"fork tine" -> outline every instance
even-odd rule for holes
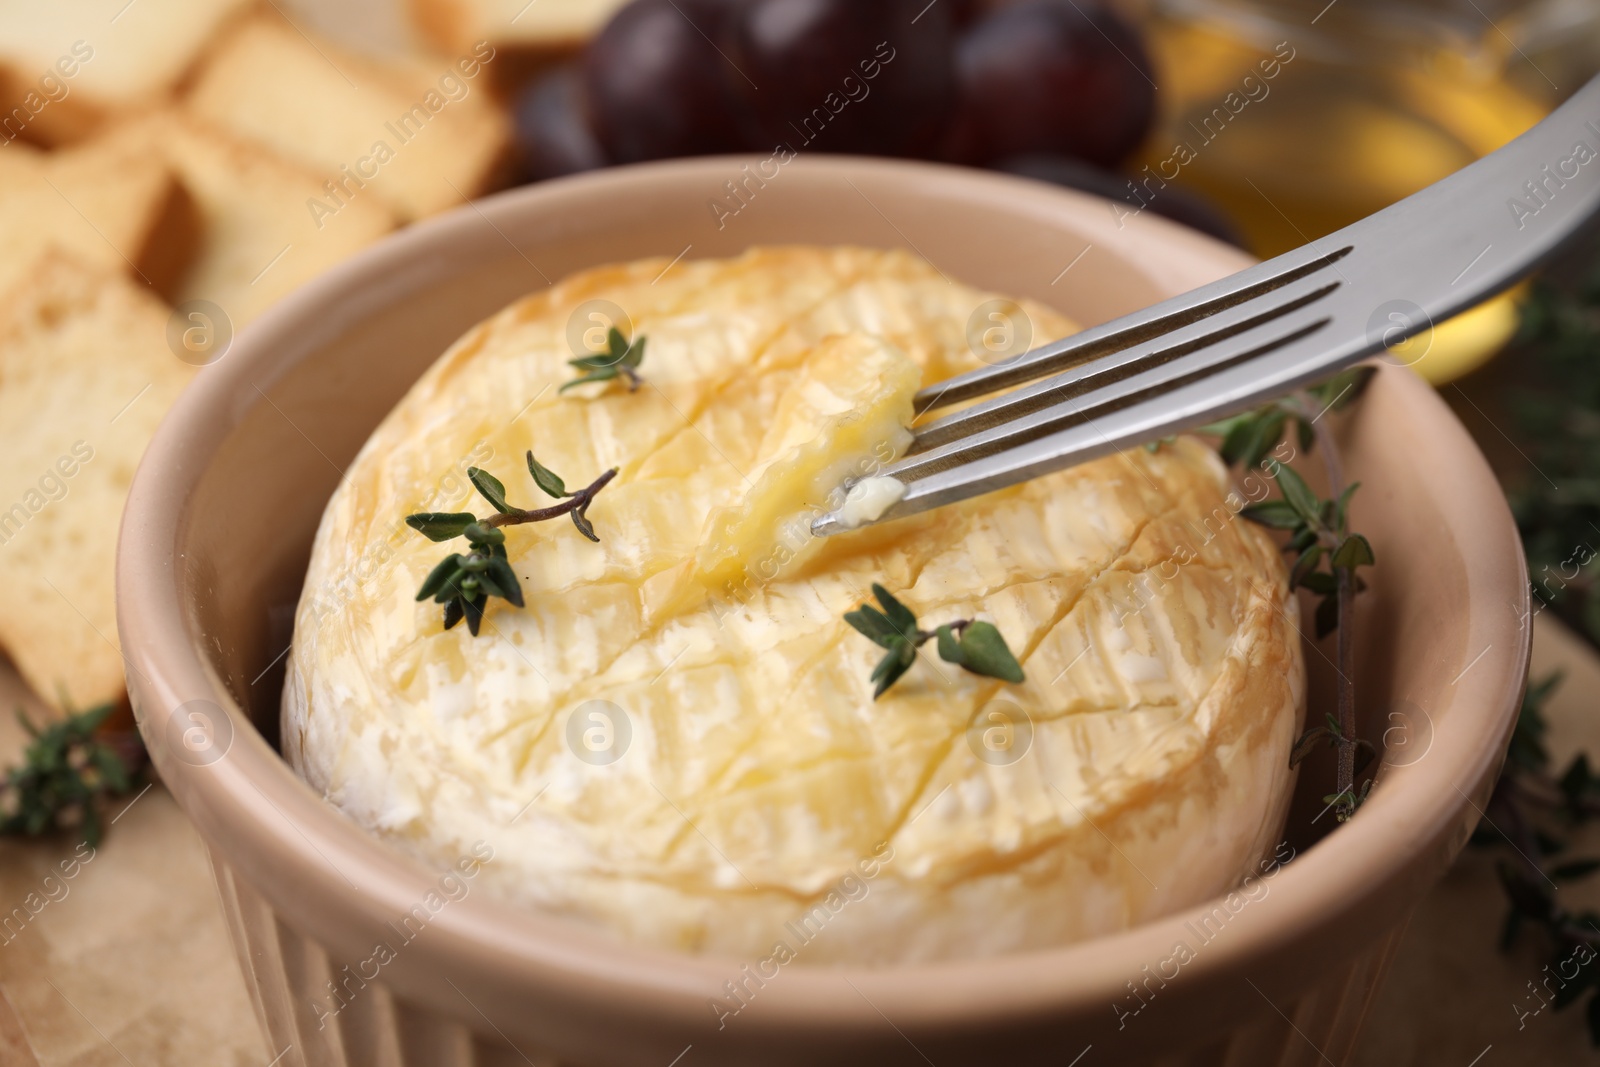
[[[1134,404],[1095,419],[1078,423],[1019,446],[936,472],[912,482],[905,497],[885,518],[912,514],[991,490],[1013,485],[1061,467],[1059,456],[1071,452],[1076,463],[1102,457],[1159,437],[1194,422],[1192,412],[1205,410],[1214,403],[1215,387],[1223,377],[1250,376],[1254,369],[1247,363],[1230,367],[1215,377],[1196,381],[1156,401]],[[1329,322],[1325,319],[1302,331],[1293,340],[1314,339]]]
[[[914,429],[913,453],[931,450],[1002,424],[1018,426],[1023,417],[1145,372],[1172,365],[1169,371],[1156,379],[1176,382],[1192,370],[1196,360],[1184,358],[1212,349],[1199,363],[1219,365],[1232,358],[1230,349],[1221,343],[1267,325],[1319,301],[1339,289],[1340,281],[1313,277],[1272,292],[1270,298],[1265,294],[1218,314],[1099,359],[1075,365],[1064,372],[979,403]]]
[[[1032,350],[998,364],[958,375],[920,391],[913,400],[917,415],[1016,386],[1164,337],[1317,273],[1347,256],[1354,247],[1348,245],[1324,254],[1309,246],[1142,310]]]
[[[1078,396],[1062,396],[1058,401],[1031,414],[1001,422],[929,450],[912,454],[887,467],[882,474],[909,482],[1013,449],[1072,426],[1086,424],[1136,405],[1147,405],[1183,388],[1293,344],[1327,326],[1331,318],[1313,312],[1307,315],[1262,317],[1266,320],[1234,335],[1214,349],[1114,381]]]

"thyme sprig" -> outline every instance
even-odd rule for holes
[[[646,338],[641,335],[630,343],[617,328],[611,327],[607,334],[608,350],[583,356],[567,362],[582,373],[579,377],[560,386],[559,393],[584,384],[623,378],[630,392],[636,390],[643,379],[638,371],[644,357]]]
[[[1556,673],[1527,688],[1500,776],[1486,808],[1487,817],[1472,838],[1474,846],[1506,846],[1506,855],[1497,865],[1497,874],[1510,903],[1501,928],[1501,949],[1509,951],[1528,928],[1541,933],[1552,958],[1545,971],[1555,971],[1560,983],[1551,1002],[1557,1011],[1577,1003],[1594,989],[1585,1011],[1592,1044],[1600,1047],[1600,967],[1584,964],[1570,977],[1562,969],[1580,947],[1592,956],[1600,953],[1600,913],[1569,911],[1558,898],[1558,888],[1600,871],[1600,858],[1568,857],[1549,863],[1545,858],[1561,856],[1569,846],[1564,834],[1600,815],[1600,781],[1584,753],[1576,754],[1560,774],[1554,773],[1544,739],[1547,729],[1543,706],[1562,679]]]
[[[1343,742],[1343,734],[1337,718],[1331,714],[1325,714],[1324,723],[1307,729],[1297,740],[1291,749],[1290,766],[1296,766],[1311,754],[1319,743],[1325,742],[1331,747],[1336,747]],[[1358,751],[1356,770],[1358,774],[1376,754],[1374,746],[1364,739],[1356,738],[1354,743]],[[1331,803],[1335,796],[1324,797],[1324,803]]]
[[[1482,437],[1505,487],[1522,537],[1534,601],[1526,625],[1547,606],[1593,648],[1600,647],[1600,370],[1600,242],[1592,231],[1548,268],[1520,303],[1520,331],[1511,348],[1471,378],[1451,387],[1447,396],[1468,402],[1459,409],[1465,421],[1490,420],[1498,433]],[[1600,912],[1568,910],[1557,890],[1600,869],[1600,859],[1570,857],[1567,833],[1600,817],[1600,781],[1588,756],[1579,753],[1558,773],[1545,747],[1545,705],[1560,679],[1553,675],[1528,687],[1501,773],[1473,843],[1505,849],[1497,870],[1509,904],[1501,934],[1506,950],[1530,933],[1549,951],[1558,984],[1552,1004],[1558,1010],[1584,1001],[1591,1044],[1600,1049],[1600,965],[1573,957],[1580,949],[1591,962],[1600,951]],[[1505,432],[1501,411],[1512,416],[1509,437],[1515,455],[1498,458],[1494,446]],[[1573,978],[1560,969],[1574,962],[1583,963]]]
[[[1245,518],[1290,534],[1285,550],[1297,556],[1289,571],[1291,588],[1303,587],[1322,597],[1315,612],[1314,624],[1318,638],[1337,631],[1338,715],[1306,731],[1292,748],[1290,762],[1294,767],[1323,739],[1337,749],[1336,791],[1323,798],[1341,823],[1350,819],[1371,793],[1372,778],[1358,786],[1355,780],[1368,761],[1357,762],[1365,744],[1357,736],[1354,693],[1354,646],[1350,628],[1339,624],[1350,617],[1355,594],[1364,588],[1357,571],[1376,562],[1374,550],[1365,537],[1348,529],[1348,507],[1359,483],[1344,484],[1336,444],[1321,417],[1346,407],[1361,395],[1374,372],[1372,367],[1354,367],[1309,388],[1205,428],[1222,439],[1218,449],[1226,463],[1265,470],[1279,486],[1280,498],[1248,506],[1240,512]],[[1275,457],[1286,431],[1293,430],[1302,451],[1319,450],[1325,463],[1331,497],[1321,500],[1298,473]]]
[[[917,649],[929,640],[935,640],[940,657],[973,673],[1015,683],[1024,681],[1023,670],[996,627],[982,620],[964,619],[940,626],[932,631],[920,630],[915,614],[880,584],[874,582],[871,589],[883,610],[864,604],[844,615],[845,622],[887,651],[869,677],[875,684],[874,701],[892,686],[915,662]]]
[[[137,754],[131,767],[114,743],[95,734],[112,710],[108,703],[66,717],[41,729],[19,709],[16,715],[31,738],[21,765],[9,769],[0,783],[0,834],[34,836],[75,827],[90,847],[97,847],[103,832],[99,807],[105,799],[130,792],[136,776]]]
[[[1298,554],[1289,572],[1290,588],[1305,588],[1322,597],[1314,616],[1315,634],[1320,639],[1337,629],[1339,614],[1338,586],[1341,572],[1351,572],[1376,562],[1372,547],[1363,535],[1349,532],[1347,512],[1350,499],[1361,483],[1348,484],[1336,499],[1320,500],[1300,475],[1287,465],[1280,465],[1273,475],[1283,496],[1246,507],[1241,514],[1246,518],[1270,528],[1287,531],[1290,535],[1285,551]],[[1357,592],[1363,588],[1359,577],[1355,578]]]
[[[1551,269],[1534,285],[1522,304],[1520,330],[1513,348],[1483,373],[1514,367],[1489,383],[1489,390],[1513,417],[1516,457],[1501,472],[1524,544],[1537,612],[1547,606],[1593,645],[1600,646],[1600,413],[1600,363],[1593,358],[1600,345],[1600,255],[1591,236],[1571,259]]]
[[[505,485],[491,473],[475,467],[468,468],[468,477],[481,496],[495,508],[495,514],[482,518],[472,513],[423,512],[407,516],[407,524],[436,543],[466,536],[468,553],[451,553],[428,574],[415,597],[420,602],[431,598],[444,606],[444,629],[449,630],[465,618],[471,635],[478,635],[489,598],[497,596],[519,608],[525,605],[520,583],[508,560],[502,527],[544,521],[569,514],[578,531],[594,543],[600,540],[586,514],[595,496],[618,474],[618,468],[609,469],[584,489],[569,493],[563,479],[538,462],[530,449],[526,455],[528,469],[537,488],[561,502],[542,509],[520,509],[507,503]]]
[[[1300,450],[1310,451],[1315,447],[1321,418],[1328,413],[1343,410],[1361,396],[1375,371],[1372,366],[1355,366],[1302,391],[1270,402],[1255,409],[1204,427],[1202,432],[1222,437],[1219,452],[1226,463],[1248,469],[1260,467],[1281,442],[1285,429],[1294,429]]]

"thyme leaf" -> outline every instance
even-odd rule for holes
[[[416,513],[405,518],[408,525],[433,541],[440,542],[466,537],[468,552],[449,554],[431,570],[417,591],[416,601],[433,600],[443,606],[443,629],[448,630],[464,620],[471,634],[478,636],[489,598],[498,597],[519,608],[526,606],[520,582],[507,557],[503,527],[541,521],[570,514],[579,531],[592,542],[600,541],[585,513],[592,500],[618,473],[616,468],[609,469],[581,491],[567,492],[563,479],[538,462],[530,449],[526,456],[529,472],[538,488],[561,502],[545,508],[529,510],[514,507],[507,501],[505,485],[491,473],[474,467],[467,471],[474,488],[495,508],[496,514],[481,518],[472,513]]]
[[[915,614],[880,584],[873,582],[872,591],[881,608],[865,603],[844,615],[844,620],[861,634],[886,650],[868,679],[875,683],[874,701],[894,684],[915,662],[917,649],[929,640],[935,640],[940,657],[972,673],[1014,683],[1024,682],[1024,671],[995,625],[979,620],[959,620],[928,631],[919,628]]]
[[[620,378],[625,381],[630,392],[637,389],[643,380],[639,372],[645,350],[646,338],[642,335],[630,342],[617,328],[611,327],[607,334],[608,351],[593,353],[566,362],[581,373],[579,377],[560,386],[559,393],[589,383],[610,381]]]

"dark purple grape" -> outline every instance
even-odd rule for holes
[[[533,181],[596,169],[607,164],[606,156],[590,125],[584,104],[581,76],[576,66],[568,65],[552,71],[525,89],[513,103],[515,137],[521,174],[524,180]]]
[[[1241,248],[1246,246],[1230,218],[1207,199],[1163,179],[1152,171],[1131,178],[1110,172],[1068,157],[1032,155],[1014,157],[997,164],[997,169],[1122,202],[1126,207],[1117,209],[1119,220],[1127,213],[1135,214],[1147,210]]]
[[[916,0],[753,0],[738,9],[726,38],[736,71],[731,83],[744,106],[752,147],[771,149],[781,143],[795,150],[892,155],[930,154],[938,148],[956,102],[953,33],[949,5]]]
[[[969,25],[978,18],[985,6],[983,0],[944,0],[950,7],[950,17],[953,26],[959,29]]]
[[[584,81],[596,135],[612,161],[622,163],[735,150],[741,146],[727,79],[737,76],[715,42],[724,33],[725,14],[736,6],[734,0],[636,0],[622,8],[591,42],[583,59]]]
[[[978,22],[959,44],[960,110],[947,148],[950,158],[979,165],[1025,153],[1065,154],[1105,167],[1116,167],[1138,146],[1153,125],[1155,99],[1150,60],[1136,30],[1115,13],[1089,0],[1024,0],[996,11]]]
[[[1002,0],[939,0],[950,7],[952,24],[959,30],[967,27],[1004,1]]]

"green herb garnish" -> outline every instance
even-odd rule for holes
[[[1327,742],[1330,747],[1337,747],[1346,743],[1338,721],[1332,714],[1325,715],[1324,724],[1309,728],[1300,736],[1292,747],[1289,762],[1291,767],[1297,766],[1312,753],[1320,742]],[[1352,741],[1359,753],[1356,768],[1357,773],[1364,769],[1375,755],[1375,747],[1365,739],[1357,738]],[[1324,796],[1322,801],[1330,807],[1344,803],[1348,798],[1346,793],[1337,793]],[[1355,797],[1355,806],[1364,801],[1371,785],[1370,779],[1364,789],[1347,791],[1349,796]]]
[[[596,353],[569,360],[569,365],[584,373],[579,377],[560,386],[560,392],[588,383],[609,381],[620,377],[625,380],[630,391],[636,390],[643,379],[638,372],[644,355],[646,338],[642,335],[630,343],[617,328],[613,327],[608,330],[608,351]]]
[[[1496,869],[1509,904],[1501,929],[1501,949],[1509,951],[1528,928],[1538,932],[1551,961],[1544,970],[1560,975],[1552,1006],[1558,1011],[1589,997],[1585,1011],[1592,1043],[1600,1047],[1600,994],[1588,995],[1600,985],[1600,967],[1592,961],[1600,952],[1600,912],[1568,910],[1558,896],[1558,889],[1600,871],[1600,858],[1562,856],[1568,846],[1565,833],[1600,816],[1600,781],[1582,752],[1557,776],[1544,743],[1547,726],[1542,707],[1561,679],[1554,674],[1527,688],[1501,775],[1486,807],[1486,819],[1471,839],[1475,846],[1503,846],[1507,851]],[[1569,976],[1566,969],[1576,962],[1575,974]]]
[[[0,834],[34,836],[75,826],[90,847],[98,846],[102,833],[99,805],[106,798],[127,793],[133,784],[133,775],[117,749],[94,735],[113,708],[107,703],[75,714],[40,729],[19,709],[16,714],[31,738],[22,765],[9,770],[0,784]]]
[[[1286,550],[1298,554],[1290,570],[1290,588],[1304,587],[1322,598],[1315,612],[1315,632],[1318,639],[1335,631],[1339,621],[1338,583],[1341,571],[1353,575],[1359,567],[1375,564],[1374,551],[1364,535],[1348,532],[1348,503],[1361,483],[1351,483],[1333,500],[1320,500],[1294,469],[1279,465],[1274,475],[1283,497],[1247,507],[1240,513],[1249,520],[1291,533]],[[1357,576],[1354,587],[1359,591],[1364,587]]]
[[[530,449],[526,457],[530,474],[537,488],[562,502],[546,508],[531,510],[519,509],[507,503],[505,486],[494,475],[473,466],[467,474],[475,488],[495,509],[495,514],[483,518],[471,513],[417,513],[406,517],[407,524],[433,541],[440,542],[466,536],[469,552],[449,555],[428,574],[417,594],[417,601],[432,599],[444,605],[444,629],[449,630],[464,618],[472,635],[477,636],[489,598],[497,596],[520,608],[525,604],[520,583],[508,560],[501,527],[541,521],[569,514],[578,531],[591,541],[600,541],[585,513],[596,495],[618,474],[617,468],[610,469],[581,491],[568,492],[562,479],[538,462]]]
[[[1226,463],[1264,470],[1279,485],[1280,498],[1247,506],[1239,513],[1245,518],[1289,534],[1286,550],[1296,555],[1289,574],[1291,588],[1302,587],[1321,597],[1313,619],[1317,638],[1338,631],[1338,716],[1307,730],[1291,749],[1290,764],[1294,767],[1323,739],[1338,750],[1337,790],[1323,798],[1341,823],[1350,819],[1371,793],[1373,778],[1357,786],[1356,778],[1371,757],[1356,763],[1366,744],[1357,736],[1354,690],[1354,643],[1348,629],[1339,624],[1349,617],[1355,594],[1365,588],[1357,569],[1374,564],[1376,555],[1366,537],[1348,528],[1348,507],[1360,483],[1344,486],[1336,445],[1321,420],[1328,412],[1340,410],[1361,395],[1375,370],[1363,365],[1342,372],[1322,383],[1204,429],[1223,438],[1218,449]],[[1301,450],[1321,449],[1333,498],[1321,500],[1298,473],[1275,457],[1286,430],[1293,429]]]
[[[1451,384],[1449,391],[1472,406],[1461,413],[1466,420],[1485,419],[1503,434],[1502,412],[1490,404],[1497,400],[1512,417],[1514,453],[1497,464],[1524,542],[1536,613],[1548,606],[1592,645],[1600,648],[1600,414],[1600,302],[1600,261],[1593,238],[1583,242],[1580,254],[1546,272],[1525,297],[1517,343],[1481,373],[1494,376],[1480,389]],[[1484,451],[1493,459],[1498,441],[1487,437]]]
[[[878,698],[904,674],[915,661],[918,647],[930,640],[936,640],[940,657],[973,673],[1019,684],[1024,680],[1023,670],[996,627],[989,623],[976,620],[959,620],[928,631],[919,629],[915,615],[881,585],[875,582],[871,588],[883,610],[865,604],[844,615],[844,620],[859,632],[887,650],[869,678],[875,683],[874,700]]]
[[[1342,410],[1359,397],[1371,379],[1375,368],[1363,365],[1350,368],[1297,394],[1275,400],[1250,411],[1205,427],[1200,431],[1222,437],[1218,450],[1225,462],[1248,469],[1259,467],[1282,440],[1284,430],[1293,426],[1300,449],[1309,451],[1315,446],[1317,423],[1324,414]]]
[[[1479,420],[1496,431],[1478,435],[1508,494],[1522,536],[1534,600],[1524,628],[1547,606],[1593,648],[1600,646],[1600,432],[1600,360],[1600,247],[1591,234],[1544,272],[1520,302],[1521,328],[1513,345],[1472,378],[1444,390],[1469,425]],[[1563,767],[1554,766],[1546,745],[1545,704],[1561,680],[1556,674],[1528,686],[1498,780],[1472,843],[1503,849],[1497,872],[1509,904],[1500,935],[1503,950],[1533,945],[1546,954],[1545,988],[1555,976],[1554,1010],[1583,1004],[1591,1045],[1600,1046],[1600,912],[1566,904],[1560,891],[1600,870],[1600,858],[1571,855],[1570,833],[1600,818],[1600,777],[1589,756],[1579,752]],[[1514,450],[1501,457],[1495,448],[1503,438]]]

